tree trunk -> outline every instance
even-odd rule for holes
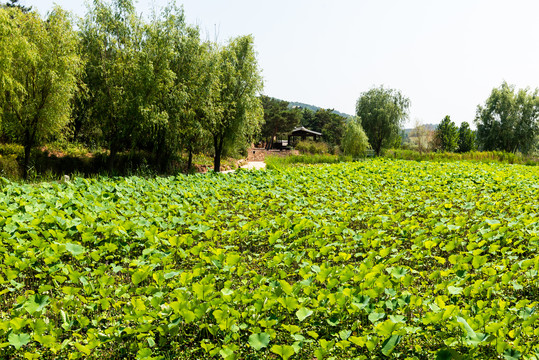
[[[28,176],[28,168],[31,150],[32,146],[28,144],[26,145],[25,143],[24,150],[24,154],[23,173],[23,179],[26,180],[27,180]]]
[[[376,141],[376,143],[374,145],[374,150],[376,154],[376,156],[380,156],[382,141]]]
[[[188,156],[187,171],[189,172],[192,168],[192,148],[190,145],[188,148]]]
[[[28,169],[31,151],[33,144],[32,138],[29,129],[25,130],[24,147],[24,151],[23,172],[23,179],[26,180],[28,179]]]
[[[118,151],[116,146],[115,145],[111,145],[110,148],[110,154],[108,160],[108,168],[111,173],[113,172],[115,168],[115,164]]]
[[[222,153],[223,139],[218,137],[214,135],[214,153],[215,151],[214,158],[214,172],[220,172],[221,154]]]

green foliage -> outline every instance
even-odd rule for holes
[[[458,149],[459,141],[459,130],[453,121],[451,121],[450,117],[446,116],[440,123],[437,127],[436,130],[435,136],[438,149],[445,152],[454,152]]]
[[[316,113],[308,108],[303,108],[301,112],[301,117],[300,124],[310,130],[322,133],[322,136],[325,142],[331,146],[339,146],[341,143],[346,124],[347,118],[337,113],[332,109],[325,109],[317,108]]]
[[[266,333],[260,333],[258,334],[253,334],[249,336],[249,343],[254,349],[258,351],[265,347],[267,347],[270,341],[270,335]]]
[[[188,171],[192,166],[192,159],[193,153],[206,151],[211,148],[209,136],[203,129],[203,123],[213,115],[213,99],[217,86],[215,70],[215,62],[212,58],[212,51],[211,44],[200,40],[198,29],[187,27],[184,23],[183,11],[173,8],[163,12],[160,21],[151,24],[153,38],[160,41],[151,41],[157,55],[162,53],[164,49],[168,48],[168,58],[169,70],[175,74],[172,85],[162,91],[167,95],[161,97],[162,105],[168,116],[168,122],[159,127],[154,129],[154,136],[153,147],[162,168],[168,167],[174,154],[181,150],[188,151]]]
[[[8,8],[15,8],[21,11],[26,13],[31,11],[33,7],[29,7],[19,4],[19,0],[8,0],[8,2],[6,2],[4,6],[5,6]]]
[[[292,346],[288,345],[273,345],[271,348],[271,352],[272,352],[280,356],[281,359],[286,360],[288,359],[295,354],[294,348]]]
[[[15,349],[19,349],[23,346],[29,343],[31,339],[31,336],[25,333],[19,334],[11,333],[8,338],[8,340],[9,344],[15,347]]]
[[[494,162],[497,163],[513,164],[538,165],[538,162],[536,158],[526,156],[519,153],[510,153],[499,151],[483,152],[473,151],[465,153],[424,153],[413,150],[399,149],[391,149],[385,151],[383,155],[388,158],[421,161],[435,161],[439,162],[458,161],[487,162],[486,163]]]
[[[516,92],[515,87],[503,82],[501,86],[492,90],[490,95],[483,106],[479,105],[477,111],[475,122],[477,126],[477,139],[480,149],[489,151],[498,150],[509,152],[521,152],[527,154],[533,151],[536,146],[536,137],[539,133],[539,88],[532,92],[527,89],[521,89]]]
[[[109,4],[99,0],[95,0],[89,9],[81,25],[81,34],[83,51],[86,56],[85,82],[88,87],[92,110],[92,120],[97,122],[103,141],[110,150],[110,164],[112,170],[118,152],[133,148],[144,135],[153,134],[149,130],[152,126],[158,127],[167,121],[168,117],[157,104],[155,98],[168,88],[174,75],[163,62],[169,59],[164,56],[158,58],[158,51],[154,46],[153,33],[136,13],[133,1],[116,0]],[[168,55],[168,49],[164,48],[159,55]]]
[[[360,157],[364,157],[369,146],[368,139],[362,127],[359,119],[353,117],[348,120],[342,141],[342,147],[344,154],[356,158]]]
[[[320,132],[322,133],[323,138],[325,142],[332,146],[339,146],[341,143],[346,124],[346,118],[342,116],[336,114],[330,109],[325,110],[318,110],[314,116],[316,123],[321,124]],[[316,127],[310,130],[318,131]]]
[[[527,358],[535,355],[538,342],[537,257],[538,168],[499,164],[412,162],[382,159],[276,170],[155,178],[75,179],[65,182],[19,184],[3,181],[0,185],[0,295],[0,342],[2,357],[17,359],[32,353],[40,359],[77,358],[99,359],[136,358],[288,358],[311,359],[315,357],[354,358]]]
[[[402,95],[400,91],[393,89],[386,89],[382,86],[362,93],[356,104],[356,114],[361,120],[363,128],[369,140],[371,146],[377,155],[380,155],[382,149],[388,148],[394,143],[394,139],[399,136],[399,130],[403,122],[408,116],[407,112],[410,105],[410,100]]]
[[[15,155],[0,155],[0,177],[6,178],[14,180],[19,179],[20,175],[21,176],[19,164]]]
[[[10,155],[14,155],[15,158],[23,159],[24,157],[24,147],[21,145],[13,143],[8,143],[6,144],[0,143],[0,155],[4,155],[5,156]]]
[[[315,111],[311,110],[308,108],[302,108],[301,112],[301,116],[300,125],[314,131],[314,120]]]
[[[295,150],[297,150],[301,153],[304,154],[328,154],[329,152],[329,148],[327,144],[323,142],[317,141],[307,140],[303,140],[305,141],[299,141],[295,146]]]
[[[62,139],[70,114],[70,102],[76,89],[77,77],[82,67],[78,51],[76,34],[66,12],[57,7],[48,16],[46,20],[42,20],[36,12],[25,13],[17,8],[7,9],[0,8],[0,49],[0,83],[4,85],[0,88],[1,129],[6,137],[24,146],[24,157],[23,170],[26,177],[31,149],[53,137]]]
[[[288,102],[262,95],[260,98],[264,113],[264,123],[261,130],[261,136],[265,138],[267,144],[267,148],[270,148],[274,138],[279,134],[286,134],[293,130],[299,123],[301,117],[301,113],[299,109],[289,109]]]
[[[458,146],[457,152],[462,153],[476,150],[476,145],[475,136],[474,132],[470,128],[468,122],[462,122],[459,129]]]
[[[226,46],[214,49],[213,55],[216,66],[217,91],[212,94],[213,110],[212,115],[205,119],[202,126],[213,137],[214,163],[214,171],[219,173],[222,153],[228,149],[234,145],[251,143],[260,128],[263,118],[263,109],[258,94],[262,89],[263,84],[254,49],[253,36],[242,36],[231,40]]]
[[[165,171],[170,168],[173,160],[183,151],[188,153],[187,168],[191,170],[194,153],[208,150],[213,147],[215,169],[219,172],[221,155],[233,153],[247,144],[258,130],[261,117],[261,108],[256,96],[261,89],[262,84],[257,65],[251,37],[239,37],[223,47],[200,40],[198,29],[186,25],[183,10],[172,5],[155,15],[151,22],[146,22],[136,14],[132,1],[114,1],[110,4],[96,0],[84,19],[81,30],[83,49],[87,57],[85,80],[87,96],[81,98],[78,118],[91,120],[97,125],[85,124],[87,129],[99,128],[103,142],[110,150],[110,168],[114,168],[118,152],[134,149],[151,151],[160,170]],[[92,116],[84,116],[89,111]]]
[[[335,163],[352,161],[352,157],[327,154],[304,154],[302,155],[274,156],[267,156],[265,159],[266,167],[269,169],[279,169],[291,166],[296,166],[318,164],[335,164]]]

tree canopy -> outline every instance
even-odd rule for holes
[[[237,37],[224,46],[200,39],[199,30],[186,24],[183,10],[173,5],[154,15],[149,23],[137,15],[132,0],[115,0],[111,3],[94,0],[81,24],[81,44],[86,60],[81,101],[77,101],[78,109],[74,119],[83,119],[74,126],[90,132],[97,128],[96,139],[110,150],[110,167],[113,168],[116,154],[125,150],[141,149],[153,152],[156,162],[162,170],[167,168],[175,154],[185,151],[189,154],[187,168],[191,166],[193,152],[213,149],[215,169],[219,171],[221,154],[234,148],[244,147],[259,129],[262,116],[258,95],[262,87],[252,36]]]
[[[477,109],[475,121],[477,128],[477,140],[481,149],[489,151],[492,150],[501,150],[509,152],[514,152],[519,151],[526,154],[533,150],[535,145],[536,137],[539,133],[539,89],[532,91],[528,89],[522,89],[516,90],[514,86],[508,84],[504,81],[499,88],[494,88],[484,105],[479,105]]]
[[[264,113],[264,124],[262,125],[261,134],[266,141],[267,147],[270,148],[274,138],[279,134],[283,134],[288,133],[295,128],[299,124],[301,117],[301,110],[297,108],[289,109],[289,102],[262,95],[260,98]]]
[[[458,152],[462,153],[472,151],[476,149],[476,145],[475,136],[474,132],[471,130],[469,124],[466,122],[462,122],[458,134]]]
[[[4,6],[8,8],[16,8],[22,11],[23,12],[30,12],[32,9],[31,5],[30,8],[19,3],[19,0],[8,0],[5,4]]]
[[[357,101],[356,108],[356,114],[361,120],[363,128],[368,137],[373,150],[379,155],[382,149],[389,146],[396,137],[399,136],[399,130],[408,115],[408,111],[410,104],[410,100],[402,95],[400,91],[393,89],[387,89],[381,86],[362,93]]]
[[[260,128],[263,116],[263,109],[258,95],[263,85],[254,49],[253,37],[249,35],[233,39],[224,47],[215,49],[214,53],[217,63],[217,70],[218,88],[215,98],[213,115],[206,118],[202,126],[212,136],[214,155],[214,171],[219,172],[221,159],[224,150],[229,149],[234,145],[240,143],[250,143]]]
[[[66,134],[63,130],[70,120],[71,108],[71,100],[76,89],[77,77],[81,68],[81,62],[78,51],[76,34],[66,12],[57,7],[43,21],[36,12],[24,12],[16,7],[8,9],[0,9],[0,81],[2,85],[0,92],[0,104],[2,120],[2,132],[10,139],[24,146],[24,155],[23,172],[26,179],[31,149],[52,137],[62,137]]]
[[[439,150],[447,152],[453,152],[457,150],[458,146],[458,142],[459,136],[458,129],[454,122],[452,122],[449,116],[445,116],[444,118],[437,127],[435,135],[436,139],[437,146]]]

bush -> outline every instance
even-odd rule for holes
[[[358,119],[356,118],[351,118],[347,124],[344,135],[342,141],[342,147],[345,154],[351,156],[355,158],[360,157],[364,157],[369,146],[369,142],[367,136],[364,131]]]
[[[18,163],[16,159],[16,154],[11,154],[6,156],[0,155],[0,177],[9,178],[7,179],[15,180],[19,179],[21,176],[20,168]]]
[[[323,142],[317,142],[306,140],[308,141],[300,141],[300,142],[296,144],[295,149],[299,151],[300,153],[305,154],[305,153],[310,154],[327,154],[329,153],[329,149],[327,144]]]
[[[268,156],[265,158],[266,168],[269,169],[277,169],[292,166],[304,164],[335,164],[335,163],[352,161],[352,158],[348,156],[341,156],[325,154],[316,154],[314,155],[297,155],[283,156]]]
[[[24,157],[24,148],[22,145],[10,143],[0,143],[0,155],[4,156],[15,155],[16,160],[17,159],[23,159]]]

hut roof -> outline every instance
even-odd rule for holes
[[[321,133],[310,130],[302,126],[300,127],[298,127],[292,130],[290,134],[292,136],[296,136],[307,135],[307,136],[311,135],[315,135],[319,136],[323,135]]]

